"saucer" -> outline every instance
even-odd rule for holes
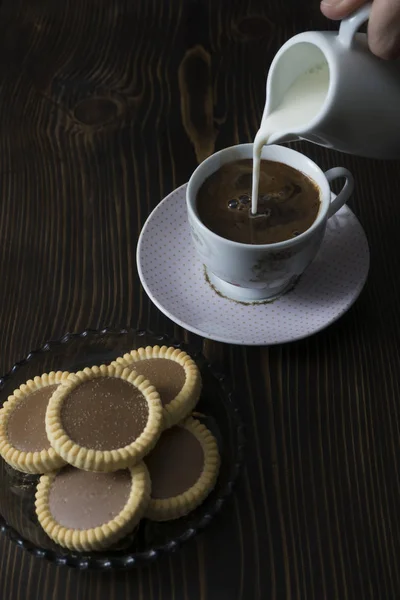
[[[220,294],[211,283],[204,266],[198,258],[191,238],[186,211],[186,183],[168,195],[150,214],[141,232],[137,249],[137,266],[142,285],[150,298],[159,309],[175,323],[196,334],[212,340],[239,345],[271,345],[295,341],[309,336],[327,327],[341,317],[352,305],[358,297],[366,281],[369,268],[369,248],[364,230],[353,212],[346,205],[329,219],[324,240],[316,258],[291,290],[273,301],[255,304],[246,304],[229,299]]]

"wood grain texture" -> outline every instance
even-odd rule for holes
[[[150,303],[140,286],[135,263],[136,240],[145,219],[162,197],[187,180],[197,163],[213,151],[235,143],[252,141],[262,114],[266,73],[274,54],[286,39],[301,30],[334,27],[322,18],[315,0],[109,0],[3,0],[0,10],[0,254],[1,371],[49,338],[88,327],[129,325],[166,332],[201,346],[204,341],[174,326]],[[351,203],[365,228],[371,247],[371,272],[365,291],[350,312],[326,331],[307,340],[282,347],[249,349],[204,342],[204,352],[230,374],[237,392],[248,437],[246,465],[233,500],[207,531],[177,554],[143,571],[101,574],[60,569],[34,559],[4,539],[0,539],[0,598],[6,600],[271,600],[372,599],[393,600],[400,597],[399,455],[400,397],[400,251],[399,164],[358,159],[304,144],[298,145],[324,168],[341,164],[354,172],[358,188]]]

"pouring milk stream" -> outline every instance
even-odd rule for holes
[[[263,145],[279,143],[301,139],[350,154],[378,159],[400,159],[400,61],[385,61],[376,57],[369,51],[366,34],[358,33],[358,29],[369,18],[371,7],[370,2],[341,22],[339,32],[321,31],[312,31],[301,33],[288,40],[280,49],[272,62],[267,79],[267,100],[260,128],[254,140],[252,205],[251,212],[255,215],[257,210],[260,156]]]
[[[298,77],[286,92],[277,108],[263,120],[254,141],[253,156],[252,206],[252,215],[257,213],[260,166],[262,147],[268,143],[270,138],[273,134],[279,134],[285,129],[294,129],[301,125],[305,125],[315,117],[321,108],[326,98],[329,85],[329,71],[327,62],[323,62],[307,71]]]

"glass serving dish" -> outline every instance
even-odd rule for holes
[[[0,457],[0,531],[21,547],[37,557],[44,558],[59,565],[66,565],[82,569],[126,569],[144,565],[158,558],[161,554],[173,552],[203,529],[219,511],[231,491],[238,474],[243,456],[243,428],[227,378],[211,366],[202,355],[183,344],[176,343],[165,335],[159,335],[146,331],[101,329],[74,334],[67,334],[59,340],[48,342],[40,349],[30,352],[25,359],[15,364],[7,375],[0,378],[0,406],[20,384],[37,375],[54,370],[76,371],[88,366],[107,364],[130,350],[147,345],[169,345],[181,348],[188,352],[200,367],[203,383],[203,390],[194,415],[212,431],[217,440],[221,456],[221,466],[217,484],[204,503],[186,517],[163,523],[157,523],[143,519],[135,530],[115,546],[101,552],[73,552],[63,548],[52,541],[41,528],[36,517],[34,502],[36,487],[39,476],[26,475],[13,470]]]

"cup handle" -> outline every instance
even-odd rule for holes
[[[354,37],[361,25],[369,19],[371,10],[372,3],[370,1],[352,14],[347,18],[341,21],[338,36],[339,41],[347,48],[351,48],[354,38]]]
[[[333,200],[330,205],[328,212],[328,219],[334,215],[347,201],[350,197],[353,192],[354,188],[354,179],[351,173],[346,169],[342,167],[335,167],[325,172],[325,176],[329,182],[330,182],[338,178],[345,178],[345,182],[342,189]]]

